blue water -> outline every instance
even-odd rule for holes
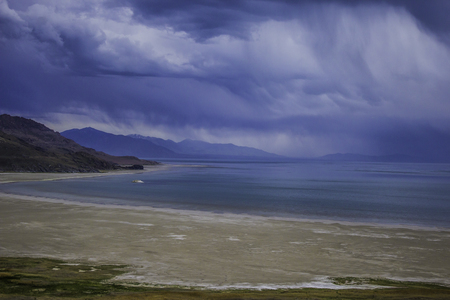
[[[175,167],[168,170],[130,175],[122,175],[83,179],[42,182],[17,183],[0,186],[1,191],[50,197],[101,204],[133,205],[208,211],[223,213],[244,213],[253,215],[379,223],[445,227],[450,229],[450,164],[367,163],[295,161],[290,162],[208,161],[165,161],[169,164],[183,164],[183,167]],[[131,183],[135,179],[143,180],[143,184]]]

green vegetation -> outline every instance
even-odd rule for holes
[[[450,299],[450,288],[434,284],[413,282],[403,282],[384,279],[359,278],[347,277],[331,279],[338,285],[357,285],[366,284],[386,286],[390,288],[366,289],[342,289],[338,290],[320,289],[312,289],[266,290],[262,291],[250,290],[225,290],[221,291],[190,289],[184,289],[180,287],[155,288],[143,287],[133,287],[107,282],[111,278],[124,273],[124,266],[114,265],[105,265],[95,266],[79,264],[68,264],[59,260],[40,258],[8,258],[0,258],[0,299],[117,299],[255,299],[393,299]]]
[[[42,295],[58,297],[76,297],[85,296],[89,294],[101,295],[126,290],[127,288],[123,286],[103,283],[103,281],[123,273],[121,270],[122,266],[103,265],[96,267],[84,265],[67,264],[62,261],[42,258],[0,258],[0,293],[31,296],[37,297]]]

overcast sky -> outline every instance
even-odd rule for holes
[[[32,118],[58,131],[89,126],[116,134],[136,133],[178,141],[187,138],[249,146],[284,155],[306,157],[341,152],[381,155],[398,153],[439,158],[450,157],[450,11],[450,0],[393,0],[389,1],[325,0],[321,1],[151,0],[0,0],[0,112]]]

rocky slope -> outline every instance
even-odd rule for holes
[[[106,170],[121,169],[120,165],[132,165],[155,164],[157,162],[141,160],[135,157],[116,157],[81,146],[73,141],[62,136],[58,133],[35,121],[20,117],[16,117],[5,114],[0,116],[0,171],[33,172],[97,172],[100,170]]]

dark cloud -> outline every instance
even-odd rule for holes
[[[276,0],[259,0],[243,1],[239,0],[223,1],[217,1],[195,0],[191,1],[169,0],[165,1],[161,0],[113,0],[106,5],[113,6],[130,6],[134,8],[137,20],[162,26],[167,25],[171,26],[175,29],[187,32],[197,40],[203,41],[213,37],[225,34],[244,39],[249,38],[249,24],[256,22],[263,22],[269,20],[285,20],[301,18],[310,13],[310,8],[314,6],[341,5],[352,7],[359,6],[377,6],[381,5],[402,8],[408,11],[422,24],[430,30],[438,34],[446,36],[450,33],[450,3],[446,0],[434,0],[430,1],[416,0],[286,0],[282,1]]]
[[[448,16],[450,12],[450,3],[446,0],[433,0],[429,1],[417,0],[305,0],[303,1],[289,0],[284,1],[285,2],[294,5],[299,5],[315,3],[326,4],[334,3],[335,4],[341,4],[350,6],[371,5],[383,5],[403,8],[410,12],[413,16],[425,26],[431,30],[440,33],[449,33],[450,29],[450,20]]]
[[[450,50],[445,41],[450,29],[447,14],[450,8],[447,1],[355,1],[347,0],[293,1],[142,1],[138,0],[88,1],[10,1],[0,0],[0,111],[38,117],[62,129],[105,124],[103,130],[110,128],[123,133],[159,134],[166,138],[195,138],[218,142],[232,142],[260,147],[283,154],[300,156],[325,154],[333,152],[358,152],[370,154],[390,154],[399,153],[444,159],[449,152],[450,122],[448,118],[450,87]]]
[[[442,161],[450,162],[450,132],[436,128],[427,122],[410,122],[398,120],[387,120],[382,127],[372,131],[367,138],[368,142],[371,142],[377,153],[383,153],[387,154],[398,153],[404,154],[426,159],[437,162]]]
[[[202,0],[188,1],[179,1],[171,0],[167,1],[159,0],[154,1],[132,0],[127,0],[123,1],[112,1],[109,5],[132,5],[136,14],[135,18],[139,21],[162,26],[168,25],[177,30],[188,32],[191,36],[200,41],[203,41],[212,37],[220,35],[229,35],[242,38],[247,38],[249,33],[247,28],[250,23],[258,20],[267,19],[267,16],[258,16],[258,8],[255,12],[255,6],[245,1],[234,0],[228,1],[206,1]],[[263,1],[257,5],[265,5]]]
[[[385,4],[396,6],[403,7],[407,10],[419,21],[426,27],[431,30],[439,34],[443,34],[448,35],[450,31],[450,20],[448,17],[450,13],[450,2],[445,0],[421,1],[423,0],[384,0]]]

